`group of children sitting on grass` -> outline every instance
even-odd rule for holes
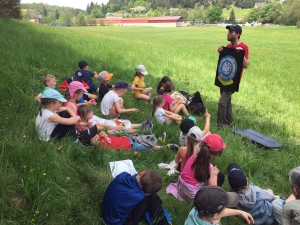
[[[275,195],[271,189],[264,190],[247,181],[246,176],[238,164],[232,163],[228,165],[228,179],[231,189],[228,193],[221,188],[226,177],[219,171],[218,166],[211,164],[211,158],[220,156],[226,147],[225,143],[219,135],[210,133],[210,115],[207,110],[205,114],[205,125],[203,130],[196,126],[196,119],[190,116],[181,98],[171,98],[175,91],[175,87],[168,76],[162,78],[158,85],[157,90],[158,95],[151,100],[153,89],[145,86],[144,77],[149,74],[143,64],[136,67],[135,77],[131,87],[124,81],[117,81],[114,86],[109,84],[113,74],[103,71],[98,74],[88,70],[89,66],[87,62],[83,61],[78,63],[80,70],[76,71],[72,77],[65,80],[59,88],[63,95],[55,90],[56,80],[53,75],[45,75],[43,79],[45,88],[36,98],[40,103],[40,111],[36,118],[36,127],[40,141],[48,141],[52,138],[60,140],[68,135],[79,143],[85,145],[101,146],[107,149],[118,150],[141,150],[148,151],[167,147],[177,151],[175,159],[168,164],[160,163],[158,167],[170,169],[167,174],[171,176],[180,172],[177,183],[170,183],[165,191],[182,201],[194,201],[194,207],[190,212],[184,224],[220,224],[221,217],[236,215],[241,217],[248,223],[270,225],[274,223],[300,225],[300,166],[290,172],[290,183],[293,194],[287,199]],[[170,224],[171,220],[167,210],[162,206],[162,202],[156,193],[162,188],[162,177],[156,170],[146,170],[133,177],[125,172],[118,175],[109,185],[104,195],[101,205],[102,217],[106,224],[137,224],[144,219],[150,224]],[[165,132],[158,138],[152,134],[145,135],[137,133],[142,130],[152,131],[153,125],[149,118],[140,123],[133,124],[128,120],[121,118],[122,113],[139,112],[136,108],[124,108],[123,96],[127,91],[131,91],[134,98],[144,100],[153,104],[152,116],[161,124],[169,124],[173,121],[180,125],[179,144],[169,144],[165,146],[157,145],[158,139],[166,139]],[[93,114],[92,106],[97,98],[101,101],[100,109],[104,119]],[[94,83],[92,77],[101,81],[99,86]],[[177,115],[180,111],[184,116]]]

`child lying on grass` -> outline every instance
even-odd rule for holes
[[[150,131],[153,127],[153,125],[149,119],[147,119],[141,123],[139,124],[133,124],[128,120],[118,119],[108,120],[100,118],[94,115],[91,106],[87,105],[80,105],[78,108],[78,115],[79,115],[81,119],[81,123],[86,124],[83,126],[76,126],[76,129],[80,131],[91,127],[95,124],[97,126],[98,130],[103,130],[107,129],[109,133],[117,133],[122,131],[125,133],[136,133],[139,129],[144,127],[145,131]]]
[[[82,144],[89,145],[98,146],[102,146],[107,149],[116,150],[120,150],[122,149],[127,151],[131,150],[142,151],[146,151],[155,150],[165,147],[163,146],[157,146],[157,138],[153,135],[146,135],[138,134],[127,136],[118,137],[116,136],[111,136],[102,131],[98,134],[97,126],[93,126],[92,128],[88,129],[88,132],[84,132],[79,138]],[[169,144],[172,145],[174,144]]]

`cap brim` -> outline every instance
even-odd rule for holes
[[[60,99],[56,99],[59,100],[59,101],[64,103],[68,101],[64,98],[62,96]]]
[[[113,75],[112,73],[109,73],[107,77],[106,76],[105,81],[110,80]]]
[[[133,90],[129,87],[125,88],[129,91],[131,91]]]
[[[145,71],[140,73],[144,74],[142,75],[148,75],[148,73],[149,72]]]
[[[84,92],[88,92],[84,87],[79,89],[83,90]]]
[[[235,163],[230,163],[228,166],[228,173],[233,169],[235,168],[238,169],[242,171],[241,167],[237,164]]]
[[[232,208],[237,206],[238,204],[239,198],[236,192],[226,192],[228,197],[228,202],[226,206],[227,207],[228,207]]]

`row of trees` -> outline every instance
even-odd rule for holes
[[[250,22],[257,21],[263,23],[270,23],[286,25],[295,25],[300,26],[300,0],[285,0],[284,4],[281,4],[277,2],[275,2],[268,4],[264,7],[253,8],[245,19],[245,21]]]
[[[19,19],[23,17],[20,6],[20,0],[0,0],[0,15],[1,17],[10,18],[14,18]]]
[[[107,4],[106,9],[110,9],[110,12],[114,12],[119,10],[123,10],[127,11],[131,8],[138,6],[145,6],[149,11],[150,9],[154,10],[158,8],[190,8],[188,9],[198,8],[199,6],[203,6],[207,9],[210,6],[214,6],[219,5],[223,8],[229,8],[233,5],[240,8],[253,8],[256,2],[261,2],[261,0],[109,0]]]

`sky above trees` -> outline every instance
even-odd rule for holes
[[[91,1],[92,0],[83,0],[79,1],[73,0],[21,0],[21,3],[41,3],[41,2],[46,4],[53,5],[62,6],[66,6],[80,9],[85,10],[86,10],[87,6]],[[95,0],[92,2],[100,4],[101,6],[101,3],[107,4],[108,0]]]

